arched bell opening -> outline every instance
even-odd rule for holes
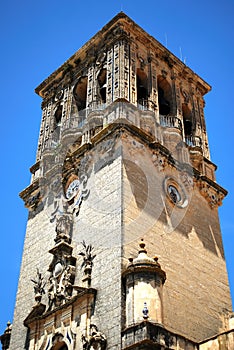
[[[86,77],[81,77],[77,83],[74,89],[74,96],[75,98],[78,111],[84,110],[86,108],[87,96],[87,77],[85,76]]]
[[[104,67],[104,69],[100,69],[102,70],[100,71],[97,78],[99,86],[99,92],[101,100],[102,103],[106,103],[106,94],[107,80],[106,82],[107,75],[107,71]]]
[[[172,93],[170,84],[168,83],[166,79],[161,76],[159,76],[158,79],[158,96],[159,114],[162,115],[171,115],[172,113]]]
[[[137,69],[137,102],[143,106],[148,99],[148,79],[147,75],[143,70],[139,69]]]
[[[191,137],[193,133],[192,115],[191,111],[187,104],[182,104],[182,113],[183,117],[184,133],[185,137]]]
[[[78,127],[82,127],[84,124],[86,118],[86,114],[87,94],[87,85],[88,79],[85,75],[84,77],[81,77],[75,86],[73,92],[76,103],[77,108],[79,113],[78,114]]]
[[[54,114],[54,120],[53,135],[53,139],[54,141],[58,141],[60,136],[61,124],[62,114],[63,106],[61,105],[59,105]]]

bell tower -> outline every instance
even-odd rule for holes
[[[103,350],[134,349],[208,349],[207,342],[227,334],[225,349],[230,350],[227,340],[233,328],[227,320],[232,308],[218,215],[218,207],[227,193],[215,180],[216,166],[211,162],[204,115],[204,95],[212,89],[208,84],[155,39],[148,34],[121,11],[89,41],[35,89],[42,99],[42,119],[35,164],[30,169],[32,176],[31,183],[20,194],[29,212],[10,346],[11,350],[99,349]]]

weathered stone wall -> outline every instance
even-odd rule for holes
[[[97,289],[97,296],[94,314],[92,318],[91,322],[97,325],[99,330],[106,335],[108,344],[108,349],[120,349],[121,337],[121,233],[122,227],[121,196],[122,188],[121,177],[122,167],[121,144],[118,144],[110,150],[110,141],[107,140],[96,146],[88,155],[91,159],[89,167],[86,171],[89,175],[87,186],[90,192],[88,198],[82,202],[79,214],[74,222],[73,235],[74,255],[77,256],[80,248],[80,242],[83,240],[94,247],[95,258],[92,273],[92,287]],[[80,284],[82,275],[79,266],[79,260],[78,260],[76,284]]]
[[[25,348],[26,336],[27,330],[23,323],[25,319],[31,311],[34,304],[35,304],[33,286],[31,279],[36,277],[37,271],[36,272],[37,267],[43,275],[45,275],[51,261],[51,255],[47,252],[54,245],[54,241],[55,236],[54,232],[54,224],[49,222],[49,217],[46,210],[44,210],[37,214],[35,217],[28,220],[27,229],[25,238],[23,255],[17,294],[13,325],[10,346],[10,350],[17,350]]]
[[[108,338],[108,349],[119,349],[121,341],[121,229],[122,225],[121,198],[121,178],[122,168],[121,145],[114,146],[111,142],[111,156],[107,151],[110,147],[110,140],[106,140],[85,155],[90,159],[87,169],[88,178],[87,187],[90,195],[82,202],[78,216],[74,216],[74,220],[72,237],[73,255],[78,259],[77,266],[75,284],[82,286],[82,280],[83,272],[80,268],[82,260],[78,253],[83,250],[81,244],[83,240],[94,247],[95,259],[92,274],[92,287],[98,290],[95,308],[91,323],[95,323],[98,327]],[[54,208],[53,203],[46,207],[47,200],[43,210],[28,221],[27,230],[20,277],[10,349],[23,349],[26,341],[26,328],[22,323],[32,309],[34,301],[33,285],[29,279],[36,277],[36,267],[45,276],[53,256],[47,252],[54,246],[55,230],[55,222],[50,222]],[[45,296],[41,302],[46,302]]]
[[[124,244],[124,259],[137,256],[139,239],[144,238],[149,256],[158,255],[160,264],[167,275],[167,279],[163,288],[164,300],[164,325],[173,331],[196,341],[204,339],[217,333],[222,325],[221,318],[224,309],[232,310],[227,276],[219,224],[217,208],[212,208],[201,193],[192,173],[193,184],[184,179],[184,173],[180,170],[171,165],[162,166],[163,162],[156,161],[152,151],[142,142],[129,135],[123,139],[123,155],[124,163],[123,172]],[[172,203],[166,191],[167,179],[173,179],[179,186],[184,201],[180,207]]]

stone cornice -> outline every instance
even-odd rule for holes
[[[135,324],[123,330],[122,332],[123,350],[137,349],[144,343],[144,349],[168,349],[176,348],[182,342],[186,342],[187,346],[190,346],[191,349],[197,349],[197,345],[194,341],[189,339],[182,335],[174,333],[163,326],[162,325],[153,323],[149,321],[143,321],[143,322]]]
[[[161,155],[166,158],[168,164],[182,171],[187,171],[193,174],[200,189],[204,188],[207,194],[208,189],[212,191],[211,198],[212,198],[214,192],[217,198],[213,199],[214,203],[212,205],[213,207],[215,202],[219,206],[223,198],[227,195],[227,191],[222,187],[218,184],[202,174],[196,169],[194,168],[185,163],[181,163],[173,158],[169,150],[160,143],[154,140],[154,138],[137,127],[133,124],[127,123],[125,119],[121,120],[119,119],[117,124],[116,122],[108,125],[94,136],[91,139],[91,143],[81,146],[72,153],[69,157],[78,157],[83,155],[88,149],[92,149],[95,145],[99,143],[108,136],[112,134],[127,132],[136,137],[146,144],[147,144],[150,149],[159,151]],[[205,157],[203,161],[208,161]],[[211,161],[210,163],[215,166]],[[204,196],[207,197],[207,195]]]
[[[20,198],[23,199],[24,203],[27,208],[32,210],[36,209],[36,208],[41,200],[40,195],[40,189],[39,184],[40,180],[39,178],[35,180],[32,183],[22,191],[19,194]]]
[[[77,159],[84,155],[88,151],[92,149],[95,145],[100,143],[103,140],[110,135],[117,134],[121,135],[126,132],[132,135],[136,138],[140,140],[152,150],[159,152],[161,156],[165,159],[167,164],[179,170],[193,174],[196,183],[201,193],[208,201],[212,208],[221,204],[223,198],[227,195],[227,191],[214,181],[201,173],[196,169],[185,163],[182,163],[173,158],[169,150],[159,142],[155,141],[154,137],[148,134],[143,130],[123,119],[117,119],[119,121],[108,125],[91,138],[91,142],[79,146],[72,151],[67,158],[69,162],[73,159]],[[43,178],[38,178],[24,190],[20,193],[20,197],[24,200],[25,206],[31,209],[35,209],[40,201],[40,195],[39,180],[43,182]],[[202,161],[209,162],[205,157]],[[69,166],[66,171],[69,173]],[[61,166],[60,164],[59,170],[61,170]],[[214,167],[216,166],[210,162]],[[36,163],[35,168],[38,167]],[[50,171],[49,169],[47,176],[50,172]]]
[[[78,300],[79,301],[82,297],[86,296],[85,297],[89,295],[95,298],[97,293],[97,290],[93,288],[77,287],[74,286],[74,288],[77,292],[77,295],[74,296],[68,301],[65,304],[61,305],[54,309],[46,312],[44,314],[45,308],[44,304],[36,305],[24,321],[24,325],[28,327],[35,321],[38,320],[43,320],[47,318],[49,316],[57,313],[64,309],[73,304]]]

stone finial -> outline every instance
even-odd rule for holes
[[[81,251],[78,255],[82,256],[83,257],[83,261],[81,265],[81,268],[84,268],[84,275],[82,281],[87,284],[87,287],[90,287],[91,283],[91,276],[93,264],[93,261],[96,256],[97,255],[93,254],[93,249],[94,249],[92,245],[87,245],[84,240],[82,243],[81,243],[84,249],[84,251]]]
[[[145,320],[148,319],[149,315],[148,316],[149,312],[148,307],[147,308],[147,304],[148,303],[144,302],[144,307],[142,311],[143,315],[143,317]]]
[[[147,254],[147,250],[145,248],[145,244],[143,239],[142,238],[139,244],[140,247],[139,254],[142,253],[143,253]]]
[[[139,243],[139,248],[138,255],[135,259],[131,258],[129,258],[129,266],[148,266],[160,268],[160,264],[158,262],[158,257],[156,257],[152,258],[147,255],[147,251],[145,247],[146,245],[143,239],[141,239],[141,241]]]
[[[42,297],[42,295],[46,293],[45,292],[44,288],[46,283],[44,282],[43,284],[43,278],[41,272],[40,274],[38,267],[37,270],[37,274],[36,279],[31,279],[31,280],[34,284],[34,286],[35,300],[38,305],[41,301]]]
[[[0,339],[2,346],[2,350],[6,350],[9,349],[10,341],[12,326],[10,321],[8,321],[7,324],[7,326],[4,332],[0,337]]]

